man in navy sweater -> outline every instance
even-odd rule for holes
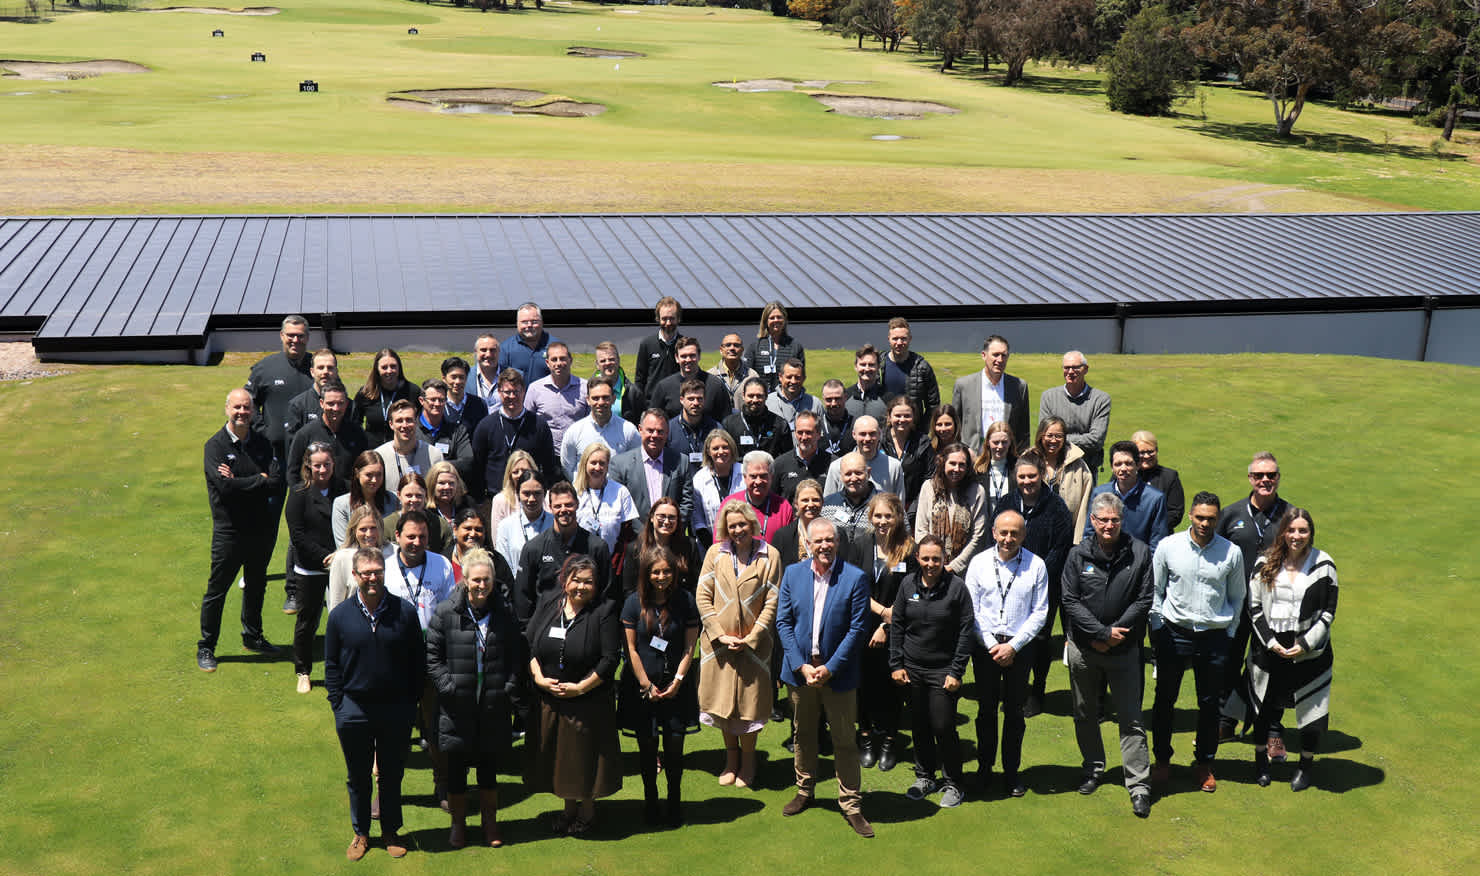
[[[416,706],[423,689],[425,673],[425,644],[415,606],[388,592],[385,586],[385,561],[379,549],[363,548],[354,555],[353,568],[358,590],[330,613],[325,636],[325,684],[347,768],[347,782],[354,837],[345,854],[352,862],[360,859],[368,852],[372,794],[372,770],[378,759],[382,834],[386,851],[392,858],[404,857],[408,848],[398,833],[402,825],[401,784]]]

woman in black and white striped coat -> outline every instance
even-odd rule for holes
[[[1328,554],[1313,547],[1315,527],[1308,511],[1292,507],[1284,514],[1271,549],[1256,562],[1248,593],[1253,630],[1248,669],[1248,700],[1256,715],[1254,738],[1262,742],[1283,709],[1293,706],[1301,736],[1301,759],[1291,783],[1292,791],[1302,791],[1312,785],[1313,759],[1328,720],[1329,694],[1333,662],[1329,636],[1336,608],[1338,591],[1336,567]],[[1258,784],[1265,787],[1272,782],[1266,746],[1259,744],[1255,749]]]

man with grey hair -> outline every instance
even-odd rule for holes
[[[774,538],[776,532],[794,520],[794,511],[790,502],[774,491],[774,458],[767,451],[754,450],[745,454],[742,460],[744,489],[727,497],[721,502],[721,507],[731,501],[746,501],[756,514],[760,528],[757,536],[767,542]]]
[[[1106,764],[1104,744],[1099,727],[1100,699],[1107,684],[1114,700],[1119,729],[1124,779],[1136,817],[1149,817],[1151,804],[1149,752],[1142,715],[1143,670],[1141,665],[1140,648],[1154,591],[1151,553],[1145,544],[1122,531],[1124,504],[1112,493],[1101,493],[1093,499],[1089,513],[1093,535],[1070,549],[1062,577],[1062,606],[1066,625],[1068,662],[1075,731],[1084,771],[1078,792],[1091,795],[1100,784]]]
[[[904,497],[904,481],[900,461],[882,452],[880,425],[874,417],[865,415],[854,420],[852,436],[854,440],[855,452],[861,456],[867,467],[869,478],[880,492],[889,492]],[[829,468],[824,489],[825,494],[833,493],[844,488],[841,472],[841,460],[836,460]]]
[[[498,356],[498,371],[500,375],[506,368],[514,368],[524,373],[526,386],[549,375],[546,356],[549,345],[558,340],[545,331],[542,314],[538,305],[531,301],[520,305],[516,312],[516,333],[501,343]]]
[[[1040,397],[1039,421],[1055,415],[1066,423],[1066,439],[1083,451],[1086,464],[1097,476],[1104,460],[1104,447],[1111,418],[1111,399],[1108,394],[1087,384],[1086,379],[1089,366],[1086,357],[1078,350],[1071,350],[1062,357],[1063,386],[1049,388]]]
[[[857,699],[870,597],[867,579],[861,570],[837,558],[838,528],[827,518],[813,519],[806,535],[812,559],[789,566],[782,575],[777,601],[776,630],[782,653],[781,680],[789,685],[796,726],[794,755],[797,795],[782,808],[783,816],[794,817],[813,805],[818,761],[818,731],[822,716],[826,712],[834,747],[834,770],[838,780],[838,804],[845,820],[859,837],[872,838],[875,832],[861,810],[861,767],[854,727],[857,715]]]

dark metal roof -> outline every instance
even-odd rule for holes
[[[876,319],[868,310],[880,304],[909,317],[1093,316],[1128,307],[1139,314],[1410,307],[1432,296],[1439,305],[1480,302],[1480,213],[1183,215],[730,215],[77,217],[0,219],[0,330],[34,331],[38,350],[200,347],[211,328],[274,326],[284,313],[332,318],[338,326],[509,321],[509,311],[528,299],[544,306],[553,325],[636,321],[662,294],[678,297],[691,321],[745,318],[763,301],[780,298],[798,321]]]

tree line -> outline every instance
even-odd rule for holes
[[[1107,97],[1112,108],[1133,114],[1164,114],[1200,80],[1227,79],[1259,91],[1270,101],[1278,135],[1289,135],[1309,99],[1322,97],[1343,104],[1397,97],[1410,102],[1449,139],[1462,112],[1480,107],[1480,0],[1174,0],[1152,3],[1141,0],[789,0],[790,15],[819,22],[862,46],[867,38],[894,52],[908,38],[918,50],[938,55],[942,72],[969,58],[1005,67],[1003,85],[1019,84],[1028,61],[1049,60],[1099,64],[1105,69]]]

